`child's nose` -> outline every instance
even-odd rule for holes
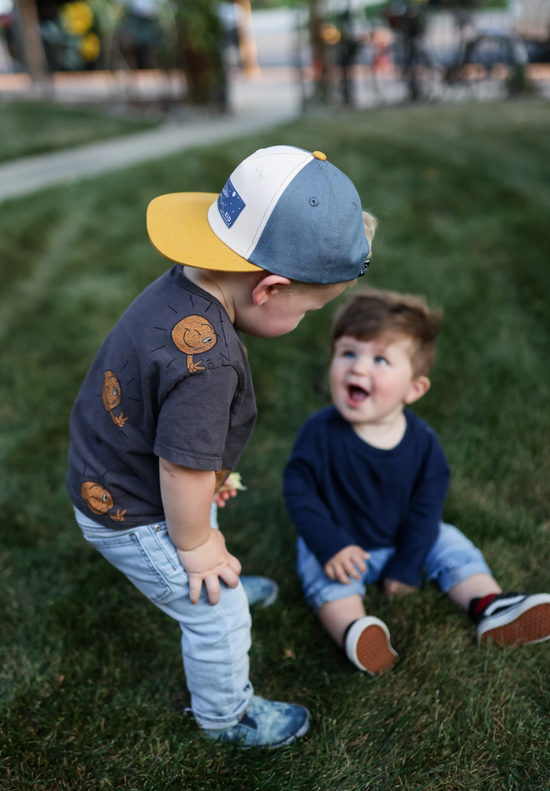
[[[371,369],[371,365],[372,361],[366,356],[358,355],[354,358],[354,363],[353,367],[353,371],[364,375],[369,373]]]

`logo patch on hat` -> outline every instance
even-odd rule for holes
[[[228,228],[230,229],[245,207],[245,203],[234,187],[229,178],[218,198],[217,204],[220,215]]]

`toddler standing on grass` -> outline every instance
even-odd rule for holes
[[[445,456],[434,430],[407,408],[425,394],[430,386],[429,373],[434,361],[435,340],[442,323],[441,313],[430,310],[422,297],[368,289],[353,298],[337,312],[333,327],[330,376],[333,405],[310,417],[299,434],[284,474],[284,491],[287,508],[298,532],[298,568],[307,600],[327,631],[355,665],[372,676],[391,667],[397,659],[387,626],[380,619],[366,614],[363,600],[368,585],[381,582],[386,595],[411,593],[420,586],[424,575],[460,606],[467,609],[476,627],[478,641],[516,646],[543,641],[550,637],[550,594],[503,593],[480,552],[457,528],[441,521],[450,474]]]
[[[259,337],[274,337],[293,331],[307,312],[321,308],[367,269],[369,248],[359,196],[351,181],[322,154],[285,145],[257,151],[237,166],[220,193],[176,193],[157,197],[149,206],[146,225],[154,247],[177,264],[139,295],[108,335],[88,373],[72,410],[67,487],[83,536],[158,607],[177,621],[181,627],[183,660],[195,718],[206,737],[251,746],[285,745],[308,730],[309,713],[303,706],[273,702],[255,696],[249,678],[250,617],[247,593],[254,599],[272,597],[273,587],[263,578],[238,580],[242,564],[226,550],[224,539],[211,520],[212,501],[222,506],[236,491],[219,491],[247,445],[257,416],[249,364],[238,329]]]

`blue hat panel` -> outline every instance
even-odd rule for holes
[[[369,247],[365,234],[360,198],[351,180],[329,162],[313,159],[296,176],[282,195],[270,217],[256,246],[247,260],[273,273],[303,282],[316,283],[336,283],[355,279],[361,272]]]

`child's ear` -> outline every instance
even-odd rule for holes
[[[418,400],[430,389],[431,383],[427,376],[420,376],[412,380],[409,390],[404,400],[405,404],[411,404]]]
[[[264,304],[270,297],[275,295],[280,292],[283,287],[287,287],[291,285],[291,280],[285,277],[272,274],[270,274],[260,280],[252,291],[252,298],[255,305],[259,306]]]

